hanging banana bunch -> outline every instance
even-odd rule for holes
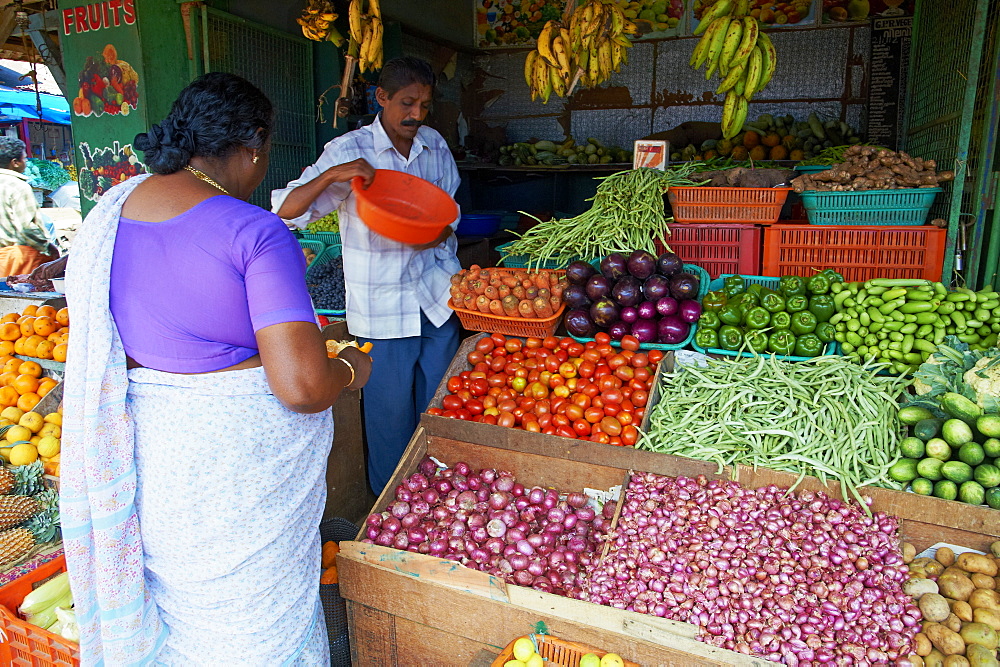
[[[689,64],[697,70],[707,63],[706,81],[718,70],[721,81],[715,94],[726,94],[723,108],[722,123],[723,137],[728,139],[737,135],[743,127],[748,111],[748,102],[770,82],[776,67],[776,51],[768,35],[761,30],[758,20],[749,14],[749,0],[717,0],[702,16],[693,34],[702,36],[692,54]]]
[[[383,28],[379,0],[351,0],[349,8],[349,21],[351,42],[350,54],[357,57],[361,72],[372,71],[381,69],[383,62]],[[368,12],[364,13],[363,4],[367,4]],[[358,53],[353,53],[356,47]]]
[[[304,36],[308,39],[315,41],[329,41],[338,47],[343,46],[344,38],[333,24],[338,15],[334,11],[332,3],[328,0],[308,0],[306,7],[297,21],[301,28]]]
[[[627,63],[627,50],[633,45],[628,36],[636,34],[637,25],[628,19],[619,5],[601,0],[589,0],[574,10],[567,25],[561,21],[549,20],[538,36],[536,49],[528,53],[524,67],[524,76],[531,92],[532,100],[539,99],[546,104],[552,93],[568,97],[578,84],[587,87],[595,87],[605,81]]]

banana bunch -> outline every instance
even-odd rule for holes
[[[776,69],[776,52],[770,37],[761,30],[758,20],[749,14],[749,0],[718,0],[704,14],[694,32],[695,35],[703,34],[690,59],[690,65],[698,70],[707,63],[705,77],[708,81],[717,70],[722,80],[715,94],[726,94],[723,108],[722,123],[723,137],[728,139],[738,135],[747,117],[749,99],[768,85]]]
[[[297,22],[301,27],[304,37],[314,41],[330,41],[339,47],[345,42],[343,37],[333,24],[338,15],[334,12],[332,3],[328,0],[308,0],[307,5]]]
[[[379,0],[351,0],[349,7],[349,16],[350,35],[352,42],[357,45],[357,56],[361,72],[372,71],[382,68],[383,60],[383,26]],[[368,13],[363,12],[363,3],[367,3]]]
[[[539,34],[536,49],[528,54],[524,67],[524,76],[531,92],[532,100],[540,99],[546,104],[552,92],[560,96],[567,96],[577,84],[587,87],[594,87],[605,81],[627,63],[627,50],[633,46],[628,36],[636,34],[637,25],[627,18],[620,6],[610,1],[589,0],[576,8],[566,26],[562,21],[549,20]]]

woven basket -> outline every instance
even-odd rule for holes
[[[351,667],[351,654],[349,641],[346,605],[339,592],[339,584],[320,584],[320,596],[324,612],[330,649],[330,664],[335,667]],[[352,540],[358,535],[359,528],[346,519],[337,517],[321,521],[320,534],[322,542]]]
[[[549,667],[578,667],[582,657],[588,653],[593,653],[600,658],[609,652],[581,644],[542,634],[526,635],[535,644],[537,653],[546,660],[545,664]],[[513,645],[521,637],[513,639],[492,663],[490,667],[502,667],[508,661],[513,659]],[[627,667],[640,667],[637,663],[625,660],[623,664]]]

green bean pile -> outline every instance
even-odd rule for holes
[[[595,196],[587,200],[594,202],[589,210],[573,218],[555,219],[537,224],[505,249],[505,253],[511,255],[528,255],[530,267],[535,268],[549,261],[567,263],[577,258],[602,258],[613,252],[628,253],[641,249],[656,253],[655,240],[668,247],[665,236],[668,232],[663,195],[671,185],[700,185],[689,178],[700,163],[687,163],[666,172],[648,168],[623,171],[601,178]]]
[[[650,427],[636,447],[642,449],[719,463],[719,467],[740,464],[765,467],[800,475],[796,485],[806,475],[839,481],[844,500],[851,494],[860,501],[858,487],[872,485],[900,488],[886,473],[899,458],[898,399],[908,382],[898,377],[876,375],[883,366],[876,364],[858,366],[839,356],[825,356],[798,363],[783,362],[769,355],[731,360],[710,359],[706,367],[684,366],[679,372],[664,376],[660,382],[660,399],[650,414]]]

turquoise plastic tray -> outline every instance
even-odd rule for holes
[[[697,323],[692,323],[688,336],[679,344],[640,343],[640,349],[647,350],[657,349],[655,350],[669,351],[680,350],[692,343],[697,327]],[[709,285],[712,281],[708,273],[702,268],[696,265],[690,264],[683,264],[684,270],[697,275],[700,282],[699,290],[696,298],[700,303],[709,290]],[[580,338],[569,334],[573,339],[582,343],[593,341],[595,338]],[[621,347],[620,341],[611,341],[612,347]]]
[[[305,276],[308,283],[311,273],[314,267],[318,267],[335,258],[341,256],[342,252],[342,246],[338,244],[326,247],[307,268]],[[344,317],[346,314],[346,310],[339,310],[317,309],[316,312],[321,315],[339,317]]]
[[[803,357],[791,355],[781,355],[766,353],[762,355],[752,352],[732,351],[719,348],[703,348],[692,342],[692,346],[695,351],[705,354],[714,354],[733,357],[773,356],[778,359],[795,362],[807,361],[816,357]],[[777,291],[779,284],[779,278],[763,276],[750,276],[742,275],[747,286],[755,284]],[[724,274],[710,282],[708,291],[716,291],[722,289],[724,285],[724,279],[729,276],[739,274]],[[834,355],[838,354],[838,347],[836,341],[832,341],[826,344],[822,356]]]
[[[318,241],[309,240],[300,238],[298,240],[299,244],[303,249],[307,248],[311,250],[315,253],[314,261],[321,256],[326,248],[324,244]]]
[[[924,225],[937,194],[941,192],[942,188],[910,188],[893,190],[875,190],[855,192],[827,192],[811,191],[803,192],[800,196],[810,224],[820,225],[878,225],[883,226],[900,225]]]
[[[792,169],[803,174],[807,174],[818,173],[830,169],[832,165],[797,165]]]
[[[530,257],[526,255],[511,255],[505,254],[505,249],[513,243],[513,241],[495,247],[495,250],[501,254],[500,265],[506,268],[521,268],[525,269],[529,268]],[[564,262],[548,261],[544,262],[536,267],[533,263],[530,268],[536,268],[553,270],[566,268],[571,262],[579,259],[583,259],[595,266],[599,263],[600,259],[586,259],[578,257],[574,257]]]
[[[313,232],[301,231],[300,234],[303,240],[317,241],[324,244],[325,246],[340,245],[342,244],[340,232]]]

